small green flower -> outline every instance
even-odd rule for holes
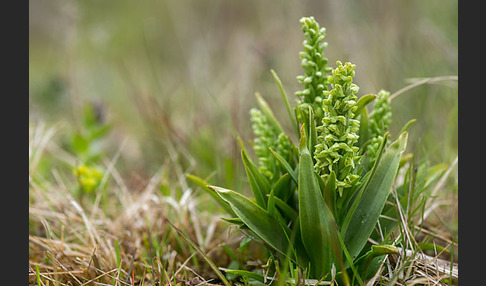
[[[300,21],[302,25],[302,30],[305,36],[305,39],[303,43],[304,51],[300,52],[301,64],[304,69],[305,74],[297,77],[298,81],[303,85],[304,89],[295,93],[300,98],[299,108],[301,108],[310,105],[314,111],[315,117],[319,123],[323,115],[322,109],[323,91],[327,90],[327,77],[332,68],[327,67],[328,59],[323,57],[323,51],[327,44],[327,43],[323,41],[325,37],[325,28],[320,28],[318,24],[313,17],[303,17]]]
[[[281,156],[288,162],[292,161],[291,160],[291,143],[289,137],[284,133],[280,133],[278,136],[277,141],[276,152]]]
[[[78,178],[78,181],[82,189],[83,190],[87,192],[91,192],[98,186],[101,181],[102,177],[102,173],[98,168],[94,167],[90,167],[83,164],[82,164],[78,166],[73,170],[73,174]]]
[[[344,188],[351,187],[359,177],[352,172],[361,158],[358,154],[359,147],[355,146],[358,140],[358,133],[360,125],[359,121],[355,119],[357,107],[357,96],[354,94],[359,91],[359,87],[352,82],[354,76],[355,65],[350,63],[343,64],[338,60],[336,69],[332,70],[332,76],[329,76],[328,81],[331,86],[331,90],[323,92],[324,96],[323,105],[324,116],[322,120],[322,125],[316,127],[318,134],[317,143],[314,156],[316,160],[315,168],[322,177],[327,180],[332,170],[336,175],[336,185],[341,196]]]
[[[250,111],[252,126],[253,131],[255,135],[254,144],[253,148],[258,158],[259,169],[261,173],[269,178],[273,177],[275,165],[274,159],[269,149],[270,148],[275,149],[276,143],[276,132],[268,122],[267,119],[259,109],[253,108]]]
[[[254,144],[253,148],[258,158],[259,169],[261,173],[270,179],[275,178],[280,169],[279,164],[271,153],[269,149],[270,148],[280,155],[286,160],[289,161],[290,157],[291,142],[287,135],[282,132],[280,132],[269,123],[267,118],[260,109],[252,108],[250,111],[252,126],[253,131],[255,135]]]
[[[373,135],[383,135],[388,128],[391,122],[392,113],[391,106],[391,102],[389,98],[390,94],[387,90],[380,90],[377,95],[377,97],[373,108],[373,112],[369,115],[370,129]]]
[[[391,108],[391,102],[389,98],[390,93],[384,90],[380,90],[377,95],[373,110],[369,117],[370,135],[370,141],[367,147],[367,153],[370,166],[374,163],[378,155],[378,150],[384,134],[388,128],[391,122],[392,113]]]

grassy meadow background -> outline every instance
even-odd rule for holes
[[[163,218],[168,219],[202,248],[217,266],[258,263],[260,248],[256,245],[236,250],[240,246],[241,234],[220,219],[225,213],[209,196],[184,176],[189,173],[206,179],[213,184],[249,193],[236,136],[247,142],[253,138],[249,117],[249,109],[256,106],[255,92],[260,92],[289,131],[285,108],[270,70],[276,70],[289,97],[301,88],[295,77],[303,74],[299,56],[303,39],[299,18],[312,15],[326,29],[328,46],[323,53],[333,68],[337,60],[356,63],[355,83],[360,87],[359,96],[384,89],[394,93],[420,79],[458,75],[458,25],[457,1],[219,1],[76,1],[42,0],[29,2],[29,278],[34,284],[37,267],[41,285],[66,285],[68,280],[75,285],[91,282],[101,285],[152,285],[174,275],[181,281],[200,281],[216,277],[207,264]],[[425,226],[444,240],[457,246],[457,174],[458,100],[457,80],[442,80],[416,86],[402,93],[392,100],[393,118],[391,133],[396,136],[404,124],[414,117],[417,121],[409,128],[410,135],[407,150],[432,165],[442,163],[453,167],[431,200],[432,207]],[[102,172],[101,184],[83,195],[73,170],[87,160]],[[75,139],[95,130],[97,125],[108,126],[106,132],[90,141]]]

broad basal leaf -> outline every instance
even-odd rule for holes
[[[337,251],[339,247],[339,243],[336,237],[337,231],[337,227],[331,212],[325,202],[318,182],[314,172],[314,163],[305,142],[305,132],[302,130],[301,135],[298,190],[300,229],[303,244],[311,262],[311,267],[310,272],[313,278],[320,278],[329,272],[334,259],[333,251]],[[306,128],[303,125],[302,129]]]
[[[267,199],[266,195],[270,193],[271,188],[270,184],[266,178],[259,172],[258,168],[251,160],[248,156],[244,148],[241,153],[246,173],[252,190],[256,201],[259,206],[266,209],[266,203]]]
[[[287,255],[290,245],[288,238],[290,231],[287,227],[281,224],[276,218],[272,216],[264,209],[246,197],[236,192],[215,186],[207,186],[218,193],[220,197],[229,203],[235,213],[248,227],[251,230],[266,243],[274,249],[282,254]]]
[[[199,186],[205,191],[211,195],[230,215],[235,216],[234,212],[233,211],[226,201],[222,200],[221,197],[207,187],[208,183],[203,179],[191,174],[186,174],[186,177],[193,182]]]
[[[350,211],[346,217],[342,231],[344,237],[344,241],[352,258],[355,259],[365,245],[373,230],[382,211],[395,179],[397,172],[401,154],[405,150],[408,134],[405,132],[400,135],[397,141],[393,142],[381,157],[377,163],[376,168],[366,184],[362,194],[358,196],[359,202],[354,212]]]

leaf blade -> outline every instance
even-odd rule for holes
[[[287,229],[274,217],[272,216],[260,206],[242,195],[234,191],[215,186],[208,186],[229,203],[235,213],[245,224],[251,230],[261,238],[266,243],[274,249],[283,254],[286,255],[289,248],[290,244],[287,238]]]
[[[382,211],[395,179],[401,155],[405,149],[408,133],[405,132],[398,137],[397,141],[393,142],[383,155],[376,167],[376,172],[372,174],[366,187],[354,212],[350,212],[346,218],[349,224],[343,227],[344,237],[344,241],[353,259],[355,259],[366,243],[371,234]]]
[[[357,102],[357,109],[355,113],[356,114],[360,114],[362,109],[365,108],[366,105],[375,100],[377,96],[374,94],[367,94],[360,97]]]
[[[295,183],[298,183],[298,177],[296,173],[296,172],[284,158],[279,154],[272,149],[270,147],[269,149],[271,153],[281,165],[290,176],[291,176]]]
[[[291,110],[289,102],[288,97],[283,87],[282,83],[276,72],[272,69],[270,70],[279,88],[280,92],[285,104],[289,117],[292,123],[292,125],[296,130],[298,133],[298,126],[296,121]]]
[[[201,178],[191,174],[185,174],[188,179],[200,187],[206,192],[214,198],[219,204],[219,205],[223,207],[227,213],[235,217],[235,214],[230,206],[215,193],[210,189],[207,187],[209,184],[208,182]]]
[[[305,249],[311,261],[311,267],[310,271],[314,278],[322,277],[328,273],[334,260],[333,252],[340,247],[336,244],[338,241],[336,237],[337,233],[337,227],[333,216],[329,208],[325,202],[318,182],[314,172],[314,164],[310,153],[305,142],[306,139],[303,124],[301,135],[299,169],[299,182],[298,186],[299,208],[299,219],[302,241]]]
[[[283,129],[280,124],[278,120],[276,118],[269,105],[258,92],[254,94],[256,95],[257,101],[261,110],[264,114],[268,120],[268,121],[278,133],[283,133]]]
[[[256,201],[258,205],[265,209],[267,200],[266,195],[269,194],[271,188],[270,184],[266,178],[259,172],[257,166],[253,163],[244,149],[241,152],[242,158],[244,165],[245,170],[253,193]]]

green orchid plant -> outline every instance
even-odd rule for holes
[[[331,68],[323,54],[325,47],[325,28],[321,28],[313,17],[305,17],[300,20],[305,38],[303,44],[304,50],[300,54],[304,74],[296,78],[302,85],[304,90],[296,92],[297,104],[292,112],[287,96],[277,75],[272,71],[276,80],[299,142],[295,145],[284,130],[267,103],[260,95],[256,94],[259,107],[250,110],[252,126],[255,136],[253,148],[257,160],[252,160],[240,139],[241,155],[253,197],[246,197],[240,192],[206,184],[203,180],[191,175],[187,176],[211,193],[216,198],[232,217],[224,220],[236,225],[250,237],[266,246],[273,258],[291,269],[290,276],[295,277],[292,270],[303,269],[307,278],[364,285],[364,281],[376,273],[378,265],[385,255],[398,253],[397,248],[389,243],[370,244],[369,239],[376,236],[375,228],[382,212],[387,211],[387,216],[394,217],[397,211],[385,205],[391,194],[399,169],[403,164],[402,154],[406,148],[408,134],[405,126],[394,141],[388,131],[391,120],[391,108],[389,92],[382,90],[376,94],[369,94],[358,97],[359,87],[353,83],[355,64],[336,61],[336,68]],[[381,236],[386,237],[393,227],[389,224]],[[367,105],[374,101],[373,109],[368,117]],[[244,276],[245,270],[226,270]]]

